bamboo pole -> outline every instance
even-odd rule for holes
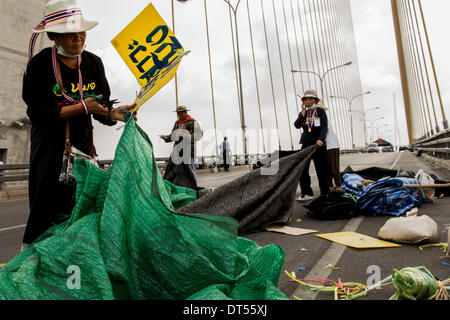
[[[446,183],[448,184],[405,184],[401,187],[410,188],[446,188],[450,187],[450,183]]]

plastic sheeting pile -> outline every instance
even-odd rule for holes
[[[131,120],[126,126],[117,147],[114,162],[109,171],[104,171],[84,161],[77,161],[75,168],[77,186],[76,195],[77,203],[69,221],[51,228],[0,270],[0,299],[213,299],[288,299],[277,287],[285,252],[280,247],[273,245],[261,247],[249,240],[237,236],[238,222],[230,217],[199,214],[181,215],[175,213],[177,209],[195,200],[197,196],[194,190],[177,187],[163,180],[154,159],[152,144],[146,134]]]
[[[404,188],[403,184],[420,184],[416,179],[400,177],[395,178],[381,179],[373,183],[366,185],[364,179],[359,175],[352,173],[348,173],[343,176],[343,182],[342,186],[345,192],[354,196],[358,205],[364,213],[371,214],[385,214],[399,216],[416,207],[420,207],[422,203],[422,199],[417,188]]]

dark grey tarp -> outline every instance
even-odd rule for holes
[[[383,178],[390,177],[388,178],[403,177],[415,178],[415,173],[410,171],[406,172],[401,169],[390,169],[378,167],[371,167],[355,171],[348,165],[341,174],[342,175],[349,173],[353,173],[358,175],[367,180],[377,181]]]
[[[280,150],[276,151],[278,158],[280,158],[280,159],[291,155],[298,152],[300,150]],[[263,166],[263,162],[266,161],[263,159],[252,164],[252,168],[255,169],[259,168],[259,167]],[[273,154],[269,157],[273,157],[274,154]]]
[[[277,151],[265,160],[272,160],[247,174],[219,187],[212,192],[208,193],[197,200],[179,209],[176,213],[185,214],[196,213],[234,217],[239,223],[238,233],[241,235],[261,231],[267,227],[276,224],[286,224],[292,215],[297,187],[306,163],[316,150],[316,146],[311,146],[286,157],[279,158]]]
[[[168,181],[172,183],[177,186],[190,188],[191,189],[197,190],[197,184],[194,176],[191,169],[188,165],[183,163],[179,164],[174,164],[170,157],[165,170],[163,179]]]

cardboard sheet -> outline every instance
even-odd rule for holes
[[[359,249],[381,248],[396,247],[401,247],[401,245],[394,243],[389,242],[376,239],[359,233],[353,232],[336,232],[338,233],[333,233],[319,234],[315,236],[347,246]]]
[[[316,232],[319,232],[316,230],[299,228],[295,228],[286,226],[274,226],[266,228],[267,231],[276,232],[282,233],[290,235],[296,235],[298,236]]]

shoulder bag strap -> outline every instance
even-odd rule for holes
[[[65,133],[65,147],[64,154],[69,155],[70,155],[71,151],[70,138],[70,124],[69,120],[66,120]],[[64,92],[62,79],[61,76],[59,63],[57,59],[54,59],[54,71],[56,80],[61,92]]]
[[[55,48],[52,48],[52,55],[53,65],[55,77],[56,80],[61,92],[65,98],[75,104],[75,100],[71,99],[71,98],[64,94],[63,84],[60,69],[59,62],[56,56]],[[65,149],[64,154],[71,154],[70,135],[70,121],[66,119],[66,132]],[[93,142],[93,132],[92,125],[93,124],[89,123],[90,129],[90,148],[89,152],[91,157],[94,157],[95,153],[95,148]],[[78,61],[79,80],[80,94],[80,98],[83,99],[83,89],[82,79],[80,67],[80,63]]]

